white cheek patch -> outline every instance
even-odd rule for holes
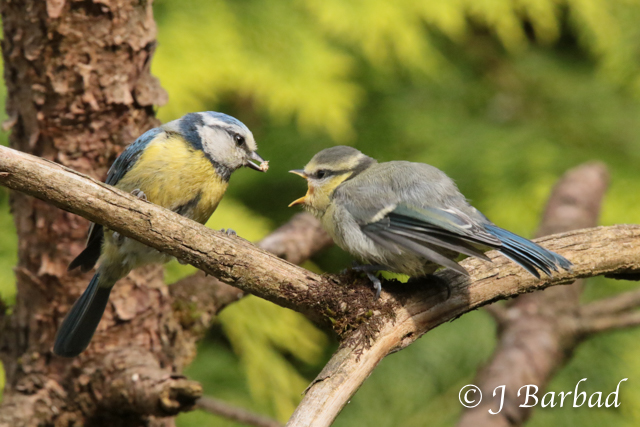
[[[205,125],[197,129],[202,142],[202,149],[207,156],[212,160],[225,167],[234,170],[242,166],[244,162],[243,155],[244,151],[238,148],[226,130],[219,128],[212,128]]]
[[[208,114],[201,114],[201,116],[205,125],[203,128],[206,129],[208,126],[211,131],[210,127],[218,127],[228,132],[234,132],[245,136],[247,146],[250,151],[257,151],[257,145],[253,136],[251,132],[247,128],[243,129],[239,128],[235,125],[229,123],[216,118]],[[203,136],[201,132],[201,136]]]
[[[201,126],[199,127],[198,128],[198,133],[200,136],[203,143],[203,145],[205,141],[209,142],[215,140],[218,136],[218,131],[214,130],[215,129],[208,126]]]
[[[225,144],[223,139],[227,135],[220,135],[223,131],[217,130],[208,126],[202,126],[197,129],[202,142],[202,148],[204,152],[214,159],[218,160],[223,160],[225,156],[222,149]]]

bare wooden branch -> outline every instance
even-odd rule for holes
[[[281,427],[282,425],[277,421],[261,415],[256,414],[245,409],[231,405],[228,403],[221,400],[206,396],[199,399],[196,404],[197,408],[222,417],[241,423],[257,427]]]
[[[244,291],[256,294],[276,302],[286,293],[303,300],[310,286],[318,285],[326,281],[318,275],[305,270],[257,248],[242,238],[211,230],[197,223],[151,203],[139,203],[130,195],[55,163],[0,146],[1,172],[0,184],[48,201],[57,206],[83,216],[92,221],[100,223],[120,233],[175,256],[195,266],[227,283],[231,282]],[[283,298],[284,304],[290,299]]]
[[[634,309],[640,307],[640,289],[621,293],[617,295],[599,300],[583,305],[580,309],[580,317],[591,317],[601,315],[612,315]]]
[[[640,312],[636,311],[634,312],[629,312],[613,315],[603,315],[585,318],[581,318],[578,323],[577,332],[586,335],[618,329],[628,328],[640,325]]]
[[[208,275],[201,270],[192,275],[180,280],[169,287],[169,291],[174,300],[172,305],[182,325],[187,340],[193,343],[202,338],[213,322],[217,313],[228,305],[239,300],[246,295],[242,290],[222,282],[214,276]],[[332,240],[322,228],[319,220],[307,213],[302,213],[293,216],[288,222],[271,233],[261,241],[257,243],[258,247],[296,264],[302,263],[316,253],[333,244]]]
[[[258,247],[290,262],[296,264],[301,264],[317,253],[333,244],[332,238],[322,229],[319,220],[307,213],[301,213],[294,216],[286,223],[257,243]],[[245,295],[243,291],[222,282],[214,276],[207,275],[202,270],[179,281],[171,286],[170,292],[176,299],[176,303],[198,304],[198,313],[209,313],[206,317],[199,316],[199,321],[208,326],[212,315],[218,312],[227,305],[240,299]],[[205,295],[211,298],[201,298]]]
[[[302,310],[315,311],[316,300],[306,298],[310,290],[330,297],[329,290],[346,295],[336,279],[315,274],[259,249],[244,239],[212,230],[158,206],[140,200],[115,188],[92,179],[55,163],[0,146],[0,184],[45,200],[61,208],[80,215],[188,262],[225,282],[274,302]],[[599,274],[636,272],[636,259],[630,256],[635,248],[624,247],[628,244],[618,239],[635,241],[638,226],[623,225],[615,227],[576,231],[540,240],[546,246],[568,256],[576,265],[574,272],[557,275],[550,281],[539,282],[496,253],[488,253],[494,264],[472,259],[465,260],[464,264],[474,277],[478,274],[492,274],[491,280],[501,284],[500,288],[512,287],[513,295],[533,287],[545,287],[553,283],[565,283],[579,277],[588,277]],[[592,262],[593,271],[580,263]],[[609,244],[618,244],[614,255]],[[632,259],[627,263],[623,262],[625,255]],[[462,282],[456,278],[459,287]]]
[[[571,283],[577,278],[605,274],[640,273],[640,258],[637,253],[640,242],[640,226],[628,225],[574,231],[537,240],[542,245],[562,254],[574,263],[574,272],[565,272],[539,281],[496,252],[487,253],[492,263],[471,259],[462,262],[472,277],[465,278],[447,270],[438,274],[452,286],[451,297],[445,301],[445,295],[430,287],[420,289],[391,282],[383,283],[384,292],[379,300],[374,300],[369,282],[352,276],[317,275],[259,249],[242,239],[211,230],[194,222],[51,162],[5,148],[0,147],[0,184],[45,200],[186,261],[234,286],[284,306],[295,309],[333,326],[343,339],[341,347],[333,361],[310,387],[304,400],[290,421],[290,425],[328,426],[378,362],[387,354],[404,348],[430,329],[488,303],[555,285]]]

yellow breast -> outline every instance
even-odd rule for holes
[[[179,136],[161,134],[148,145],[132,169],[116,184],[117,188],[127,192],[139,189],[145,193],[149,201],[174,211],[180,211],[182,207],[188,207],[184,215],[200,223],[205,223],[216,208],[226,190],[228,183],[220,177],[211,163],[200,150],[196,150]]]

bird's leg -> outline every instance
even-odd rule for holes
[[[381,291],[381,283],[380,279],[376,277],[374,273],[379,272],[377,271],[387,270],[386,266],[378,265],[367,264],[361,265],[354,261],[351,268],[346,269],[342,271],[342,274],[346,273],[349,270],[365,273],[369,279],[371,281],[376,292],[376,299],[378,299],[380,295]]]
[[[225,233],[229,236],[237,236],[237,233],[232,229],[231,228],[225,230],[224,228],[220,230],[221,232]]]
[[[130,193],[134,196],[138,198],[143,201],[148,201],[146,194],[141,190],[139,189],[135,189]]]
[[[365,270],[364,272],[372,283],[374,288],[376,292],[375,297],[375,299],[378,299],[380,295],[381,291],[381,282],[379,278],[375,276],[376,275],[372,273]]]

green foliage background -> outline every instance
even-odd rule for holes
[[[285,206],[304,192],[304,183],[285,171],[303,166],[317,150],[336,144],[349,144],[380,160],[405,159],[433,164],[454,177],[464,194],[497,224],[528,237],[532,235],[552,185],[564,171],[589,159],[607,163],[613,180],[602,211],[602,224],[640,223],[639,173],[640,153],[640,0],[394,0],[330,0],[262,1],[155,0],[159,45],[152,69],[169,93],[171,101],[157,112],[164,122],[188,112],[209,109],[230,113],[246,123],[256,135],[262,156],[272,162],[268,175],[242,171],[234,176],[228,194],[208,225],[215,228],[232,228],[249,240],[257,240],[288,219],[293,212]],[[207,394],[286,420],[310,380],[330,355],[336,343],[300,316],[252,297],[225,309],[187,374],[202,381]],[[472,380],[477,368],[487,360],[495,344],[495,326],[484,312],[474,312],[431,332],[409,348],[384,360],[339,417],[336,426],[454,425],[459,416],[458,389]],[[624,377],[619,409],[558,408],[537,409],[529,425],[634,426],[640,424],[640,330],[630,330],[595,337],[584,343],[548,388],[555,391],[571,391],[579,379],[588,378],[584,390],[609,392]],[[7,192],[0,189],[0,296],[10,302],[14,296],[15,233],[8,211]],[[630,289],[634,284],[597,279],[588,282],[585,301]],[[311,268],[337,272],[349,263],[349,257],[336,248],[316,258]],[[180,427],[236,425],[198,411],[178,417]],[[189,273],[190,268],[171,263],[167,268],[170,282]]]

